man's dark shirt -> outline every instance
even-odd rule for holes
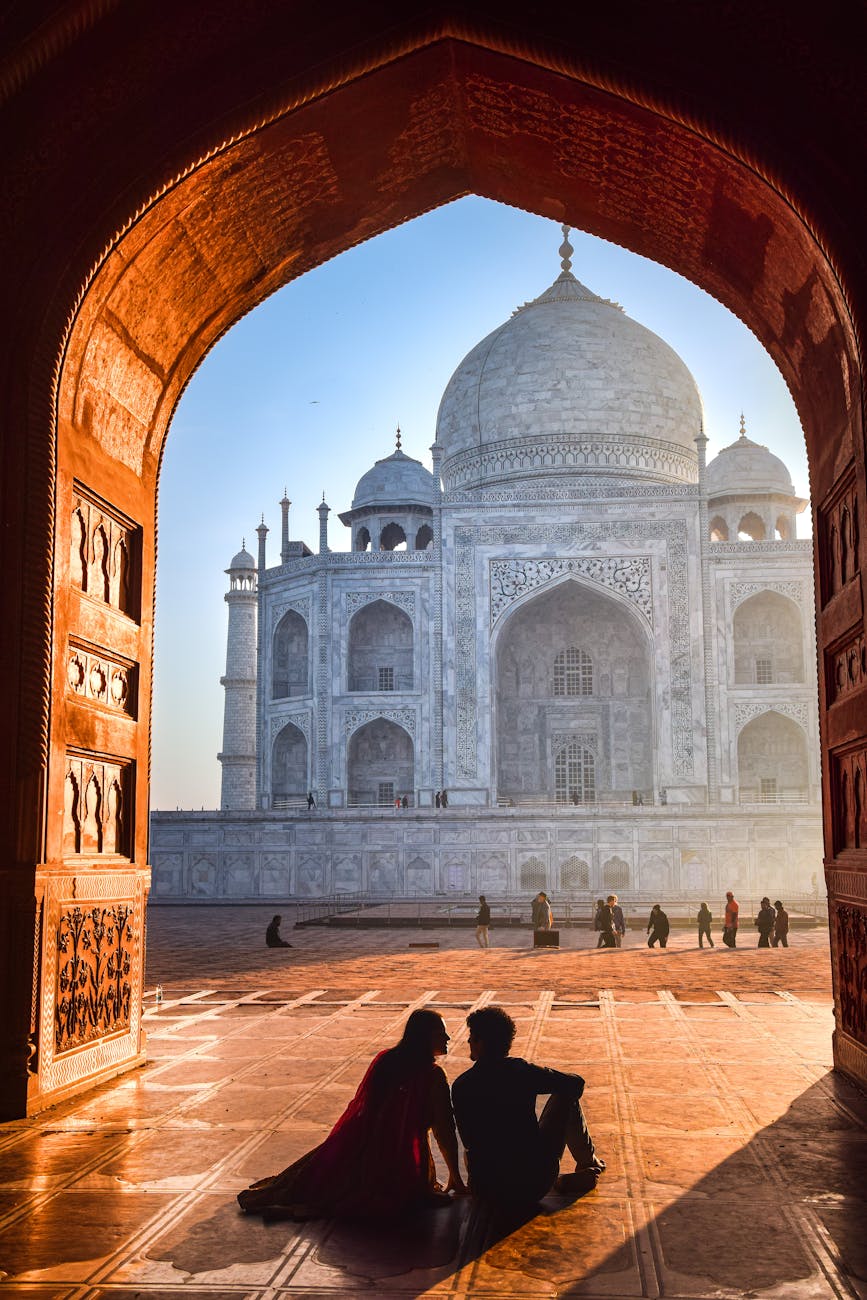
[[[491,914],[489,905],[486,902],[480,905],[476,920],[476,926],[487,926],[490,924]]]
[[[552,1150],[539,1128],[535,1108],[537,1095],[556,1094],[578,1099],[584,1090],[584,1080],[579,1076],[537,1066],[520,1058],[506,1057],[479,1061],[455,1080],[451,1091],[457,1127],[466,1151],[471,1190],[478,1195],[489,1195],[501,1200],[536,1199],[548,1192],[558,1172],[560,1152]]]

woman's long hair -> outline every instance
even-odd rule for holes
[[[430,1009],[420,1009],[411,1013],[406,1022],[400,1041],[382,1055],[378,1064],[378,1082],[385,1087],[397,1085],[434,1062],[433,1037],[442,1027],[442,1017]]]

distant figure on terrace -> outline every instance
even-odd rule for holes
[[[449,1192],[464,1194],[467,1190],[459,1169],[457,1141],[447,1079],[435,1058],[446,1055],[449,1037],[440,1015],[424,1008],[409,1015],[399,1044],[376,1055],[353,1098],[325,1141],[278,1174],[258,1181],[237,1196],[245,1213],[260,1214],[266,1219],[303,1219],[327,1217],[360,1217],[386,1219],[425,1204],[449,1204]],[[448,1169],[449,1179],[445,1190],[437,1183],[429,1140],[431,1128]]]
[[[266,930],[265,942],[267,947],[272,948],[289,948],[293,946],[281,938],[279,931],[282,920],[282,916],[278,914],[273,917]]]
[[[739,915],[739,905],[732,892],[727,890],[723,936],[723,942],[730,948],[734,950],[736,943]]]
[[[447,790],[443,789],[440,794],[441,806],[444,810],[448,808],[448,797]]]
[[[545,891],[540,891],[533,900],[531,908],[533,930],[547,930],[553,927],[553,914]]]
[[[702,902],[697,915],[698,929],[698,945],[701,949],[704,946],[703,939],[707,938],[710,947],[715,947],[714,942],[711,936],[710,928],[712,919],[712,915],[706,903]]]
[[[648,936],[647,945],[651,949],[658,941],[660,948],[666,948],[670,929],[669,919],[658,903],[652,907],[647,927]]]
[[[771,907],[769,897],[762,897],[760,909],[755,920],[755,925],[759,932],[758,947],[769,948],[771,935],[774,929],[775,921],[775,910]]]
[[[308,791],[307,798],[307,809],[311,810],[316,808],[316,802],[312,791]]]
[[[579,1075],[544,1068],[509,1055],[517,1027],[503,1007],[487,1006],[468,1015],[470,1057],[474,1065],[455,1080],[452,1092],[456,1121],[466,1152],[470,1193],[498,1206],[514,1209],[531,1206],[552,1189],[573,1196],[593,1189],[606,1163],[597,1157],[580,1104],[585,1082]],[[566,1147],[575,1162],[575,1171],[559,1175],[560,1159]],[[549,1096],[539,1119],[536,1115],[536,1097]]]
[[[620,905],[616,894],[612,894],[607,897],[607,905],[610,906],[615,943],[618,948],[622,947],[622,942],[626,932],[625,919],[623,911]]]
[[[780,900],[776,900],[774,904],[776,911],[773,934],[771,942],[774,947],[782,946],[787,949],[788,945],[787,937],[789,930],[789,915]]]
[[[490,908],[484,895],[479,895],[479,909],[476,918],[476,938],[480,947],[486,948],[490,947],[488,930],[490,925],[491,915]]]

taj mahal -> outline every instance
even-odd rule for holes
[[[804,508],[785,465],[742,426],[708,463],[700,393],[686,365],[665,342],[574,277],[566,227],[559,276],[471,350],[456,369],[441,399],[429,469],[397,446],[360,477],[350,506],[338,514],[348,549],[331,549],[328,504],[319,505],[317,548],[290,537],[290,503],[284,492],[279,560],[269,557],[267,525],[259,524],[257,556],[243,548],[229,563],[221,806],[217,811],[153,813],[150,845],[155,899],[284,899],[356,894],[378,897],[519,897],[543,887],[555,895],[693,896],[807,891],[822,858],[812,544],[796,537],[796,517]]]

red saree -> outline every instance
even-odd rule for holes
[[[242,1210],[268,1218],[305,1218],[370,1216],[383,1217],[392,1215],[438,1191],[427,1131],[435,1123],[443,1086],[448,1099],[448,1087],[442,1069],[431,1062],[410,1073],[395,1070],[391,1049],[374,1058],[354,1097],[326,1139],[279,1174],[261,1180],[237,1195]]]

